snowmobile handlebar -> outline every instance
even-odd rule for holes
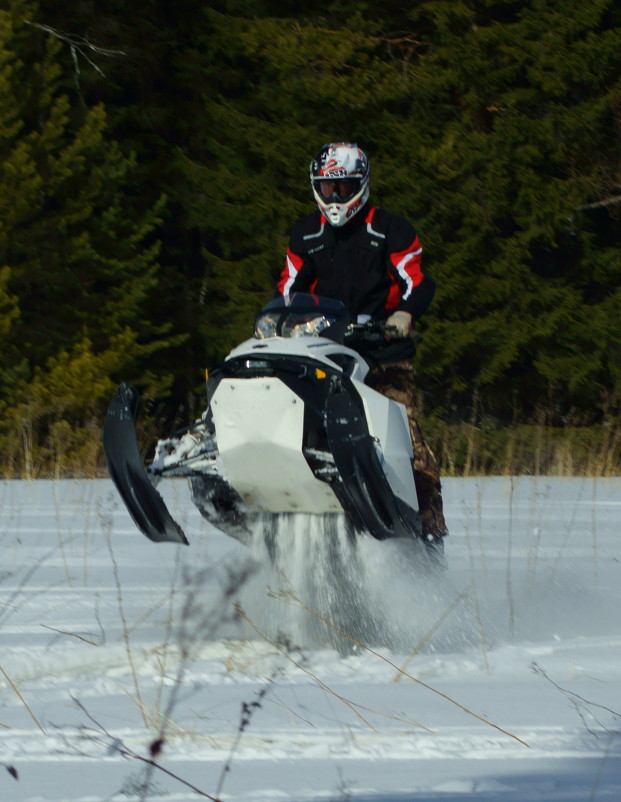
[[[395,363],[412,358],[415,353],[417,344],[421,338],[418,333],[412,330],[407,337],[389,336],[395,331],[396,327],[387,325],[385,321],[371,320],[364,323],[357,323],[349,324],[345,331],[344,344],[356,351],[370,364]]]
[[[397,330],[395,326],[387,325],[385,321],[374,320],[370,320],[363,323],[350,323],[347,327],[345,333],[345,343],[350,339],[359,339],[371,342],[376,342],[387,339],[393,339],[389,335]],[[406,338],[398,338],[401,339],[410,339],[416,344],[421,338],[419,333],[412,329]]]

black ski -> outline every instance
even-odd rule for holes
[[[162,497],[152,485],[144,468],[139,454],[134,425],[138,404],[138,393],[130,384],[122,383],[109,406],[103,429],[103,446],[109,473],[131,516],[139,529],[151,540],[157,542],[169,541],[188,545],[188,541],[181,527],[171,516]]]
[[[418,513],[410,508],[394,494],[379,461],[364,415],[347,392],[337,392],[327,397],[325,422],[330,448],[342,482],[334,484],[334,491],[353,524],[360,531],[367,531],[378,540],[397,537],[420,536],[420,519]]]

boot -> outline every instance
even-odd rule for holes
[[[440,483],[433,477],[426,473],[414,470],[414,477],[422,526],[422,538],[429,551],[430,556],[439,564],[445,566],[444,555],[444,545],[443,538],[449,534],[444,517]]]

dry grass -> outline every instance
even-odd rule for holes
[[[608,476],[621,475],[621,416],[607,416],[606,422],[594,425],[582,425],[578,422],[563,426],[555,426],[540,422],[530,422],[503,427],[497,421],[485,419],[479,423],[466,422],[448,423],[435,416],[420,415],[419,422],[424,434],[435,453],[444,476],[466,477],[476,475],[505,475]],[[0,479],[75,478],[100,478],[108,476],[101,442],[103,421],[92,420],[73,429],[65,420],[43,426],[31,420],[20,421],[18,426],[0,428]],[[155,419],[144,416],[138,420],[137,435],[141,451],[145,455],[160,433]]]
[[[505,428],[465,423],[449,424],[430,419],[421,421],[422,428],[437,457],[443,475],[461,477],[477,475],[499,475],[508,476],[529,475],[580,476],[608,477],[621,474],[621,419],[605,425],[557,427],[535,423],[516,425]]]
[[[23,479],[27,480],[44,479],[85,479],[104,478],[108,476],[102,444],[103,418],[90,420],[73,428],[66,420],[42,423],[31,420],[21,420],[10,426],[7,421],[0,423],[0,480]],[[145,416],[137,422],[137,437],[141,452],[145,454],[161,433],[157,431],[156,421]]]

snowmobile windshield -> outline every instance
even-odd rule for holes
[[[293,295],[280,297],[267,304],[255,318],[255,337],[259,339],[274,337],[323,337],[342,343],[348,322],[348,314],[346,308],[340,301],[299,293]]]
[[[286,337],[317,336],[321,336],[334,322],[333,318],[323,315],[319,316],[315,315],[291,314],[284,319],[281,325],[281,336]]]

